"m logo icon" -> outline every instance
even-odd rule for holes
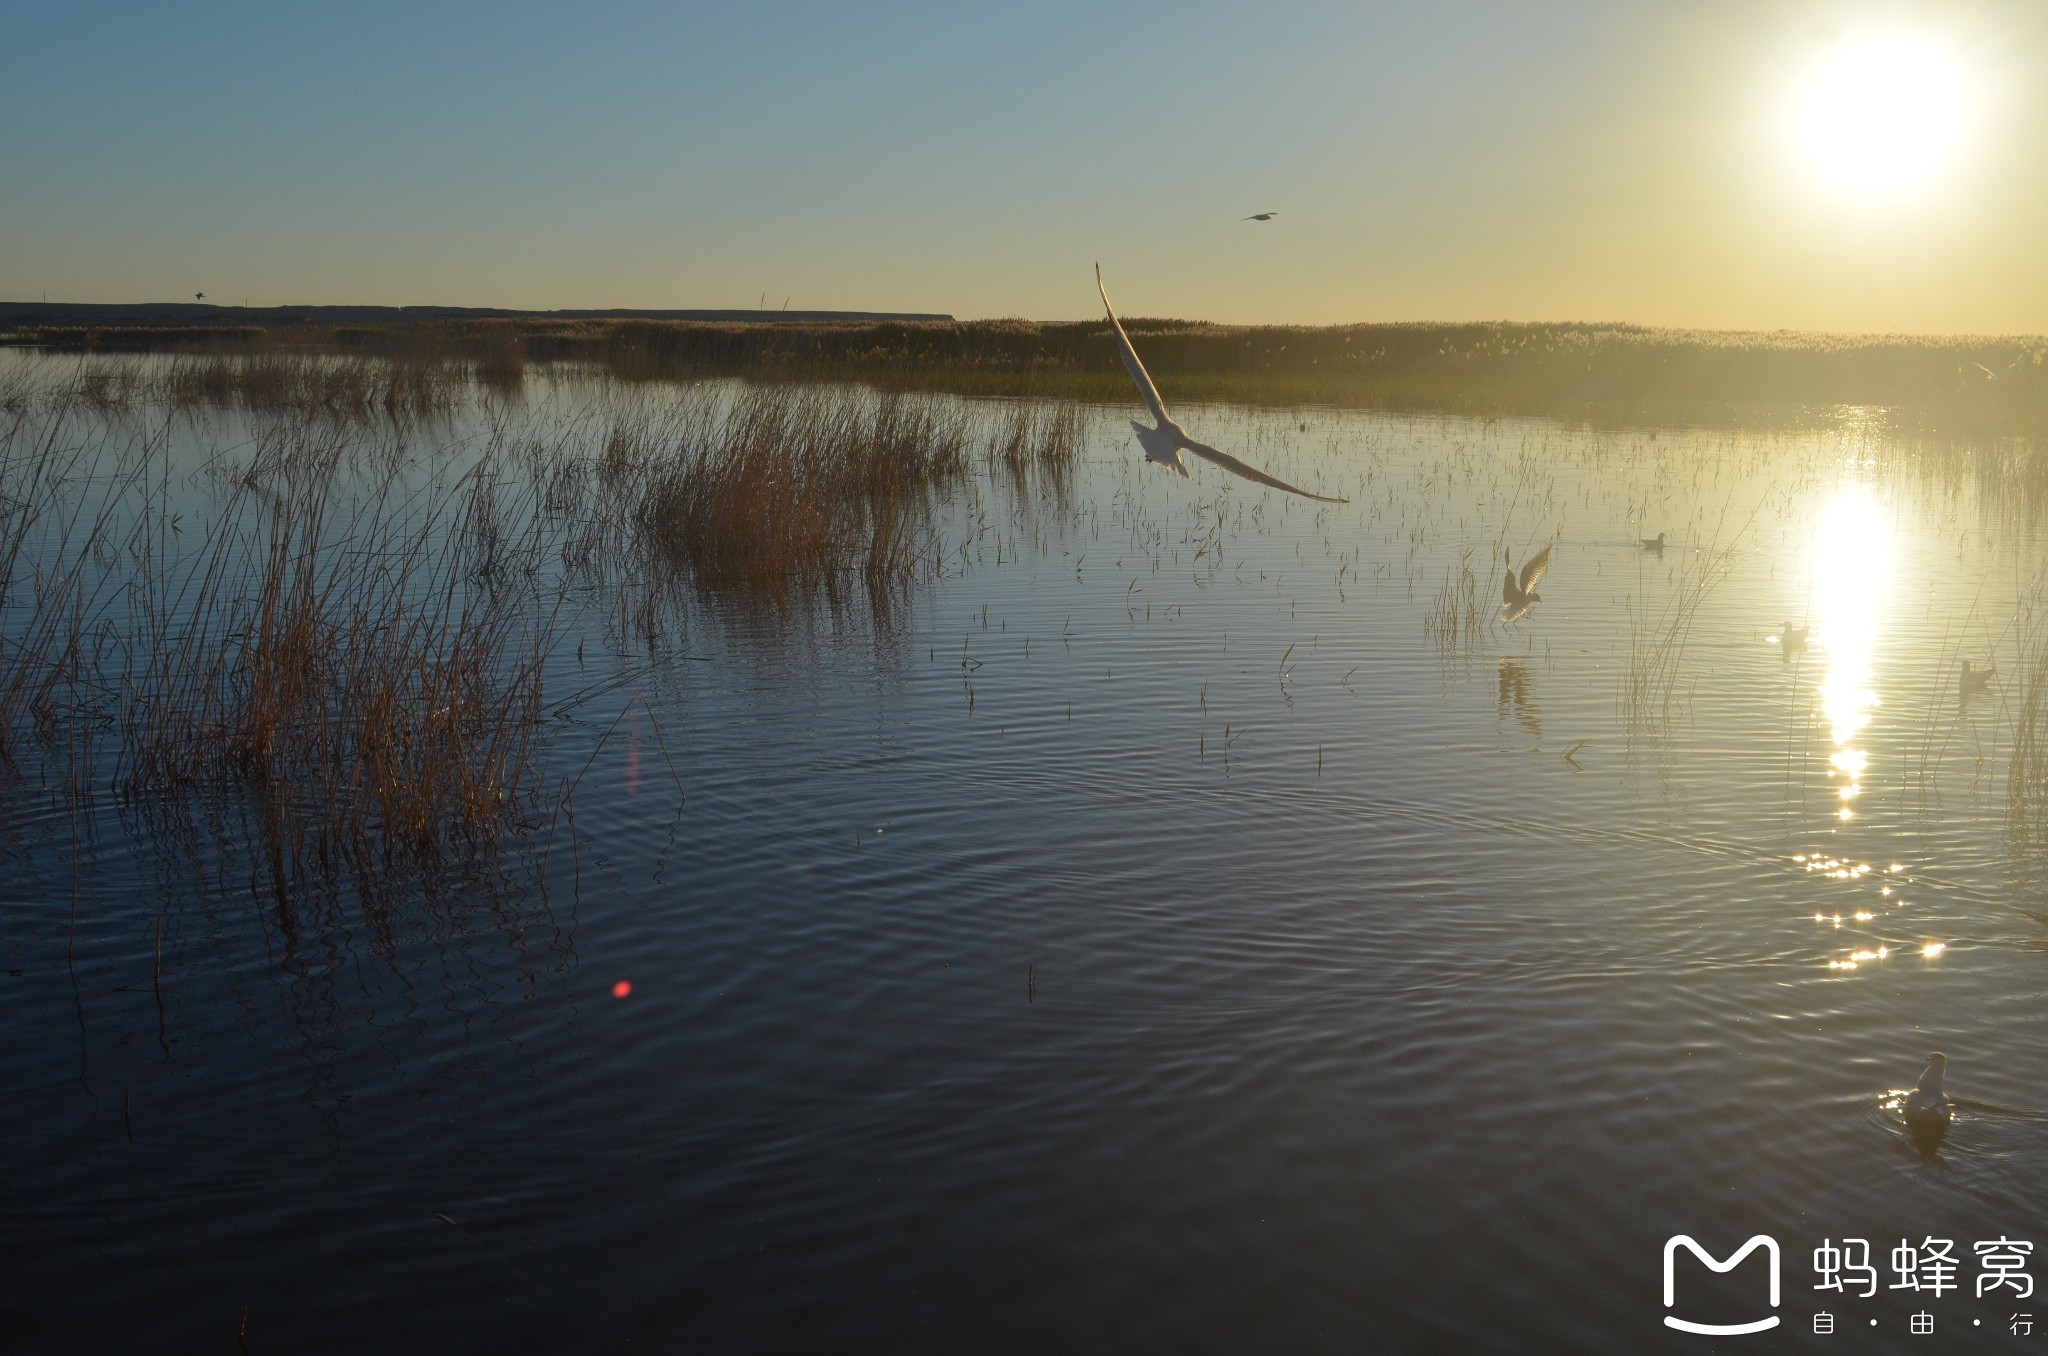
[[[1677,1235],[1667,1239],[1663,1249],[1663,1300],[1667,1309],[1675,1304],[1674,1257],[1681,1245],[1714,1273],[1730,1272],[1759,1247],[1765,1249],[1769,1262],[1769,1305],[1774,1309],[1780,1304],[1780,1251],[1775,1239],[1765,1235],[1754,1235],[1725,1261],[1718,1261],[1689,1236]],[[1707,1324],[1691,1322],[1667,1314],[1663,1321],[1667,1327],[1687,1332],[1708,1335],[1737,1335],[1764,1331],[1779,1325],[1779,1317],[1775,1315],[1747,1323],[1733,1324]]]

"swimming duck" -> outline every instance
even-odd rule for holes
[[[1947,1057],[1942,1052],[1928,1054],[1926,1066],[1916,1086],[1905,1098],[1902,1109],[1905,1120],[1910,1128],[1918,1130],[1936,1130],[1946,1128],[1950,1122],[1952,1102],[1942,1089]]]
[[[1789,621],[1784,624],[1779,637],[1782,649],[1788,653],[1806,648],[1810,627],[1794,627]]]
[[[1666,546],[1666,533],[1661,531],[1656,537],[1640,539],[1640,546],[1642,550],[1656,555],[1661,556]]]

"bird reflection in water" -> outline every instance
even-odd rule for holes
[[[1967,705],[1971,696],[1988,693],[1995,671],[1994,666],[1977,670],[1969,659],[1963,659],[1960,664],[1958,679],[1958,705]]]
[[[1503,721],[1512,713],[1515,720],[1539,742],[1542,736],[1539,707],[1533,695],[1530,679],[1525,668],[1520,662],[1503,657],[1499,662],[1498,696],[1500,717]]]
[[[1815,603],[1827,667],[1821,686],[1821,708],[1830,733],[1830,773],[1837,781],[1838,819],[1852,821],[1870,759],[1861,738],[1879,701],[1874,689],[1873,661],[1884,599],[1887,595],[1891,545],[1885,521],[1866,490],[1854,486],[1839,493],[1824,511],[1819,525],[1814,566]]]

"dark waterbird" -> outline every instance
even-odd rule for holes
[[[1909,1132],[1922,1147],[1934,1147],[1950,1127],[1953,1101],[1942,1088],[1946,1067],[1946,1054],[1934,1052],[1927,1055],[1927,1063],[1914,1089],[1908,1093],[1901,1106],[1903,1117]]]
[[[1277,211],[1267,211],[1251,215],[1241,220],[1246,221],[1269,221],[1278,215]]]
[[[1661,557],[1666,547],[1666,533],[1661,531],[1655,538],[1642,538],[1639,543],[1642,550]]]

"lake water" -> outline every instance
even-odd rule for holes
[[[591,694],[549,725],[547,775],[577,779],[571,816],[506,842],[477,869],[372,890],[356,875],[278,883],[227,819],[113,794],[118,737],[87,752],[86,796],[26,756],[8,784],[0,864],[2,1325],[9,1350],[212,1350],[287,1351],[1240,1351],[1721,1349],[1661,1321],[1784,1319],[1750,1346],[1922,1350],[1908,1316],[1929,1312],[1946,1349],[2011,1344],[2010,1317],[2048,1300],[1978,1287],[1978,1241],[2048,1242],[2048,890],[2008,785],[2044,555],[2039,518],[1990,457],[1903,442],[1849,410],[1806,432],[1614,430],[1329,411],[1179,410],[1196,436],[1348,504],[1317,505],[1198,468],[1186,482],[1142,463],[1120,408],[1089,412],[1081,465],[1065,491],[978,468],[941,510],[945,567],[884,624],[860,607],[775,614],[684,593],[651,653],[600,587],[576,592],[548,666],[549,695]],[[163,511],[204,523],[264,418],[75,409],[54,437],[155,452]],[[595,457],[605,388],[535,377],[523,402],[488,401],[406,435],[401,480],[445,484],[498,429]],[[1685,1271],[1677,1307],[1663,1305],[1662,1248],[1681,1233],[1721,1257],[1760,1232],[1782,1246],[1783,1302],[1766,1307],[1757,1268]],[[1945,1141],[1916,1146],[1889,1103],[1939,1048],[1960,1106]],[[1952,1240],[1957,1292],[1894,1289],[1899,1241]],[[1555,545],[1533,614],[1498,625],[1501,560]],[[1868,1239],[1877,1292],[1816,1290],[1816,1248]],[[0,620],[19,638],[37,613],[34,561],[17,566]],[[1434,619],[1468,570],[1478,611],[1449,631]],[[6,447],[17,459],[57,416],[27,413]],[[1998,666],[1985,692],[1959,693],[1958,660]]]

